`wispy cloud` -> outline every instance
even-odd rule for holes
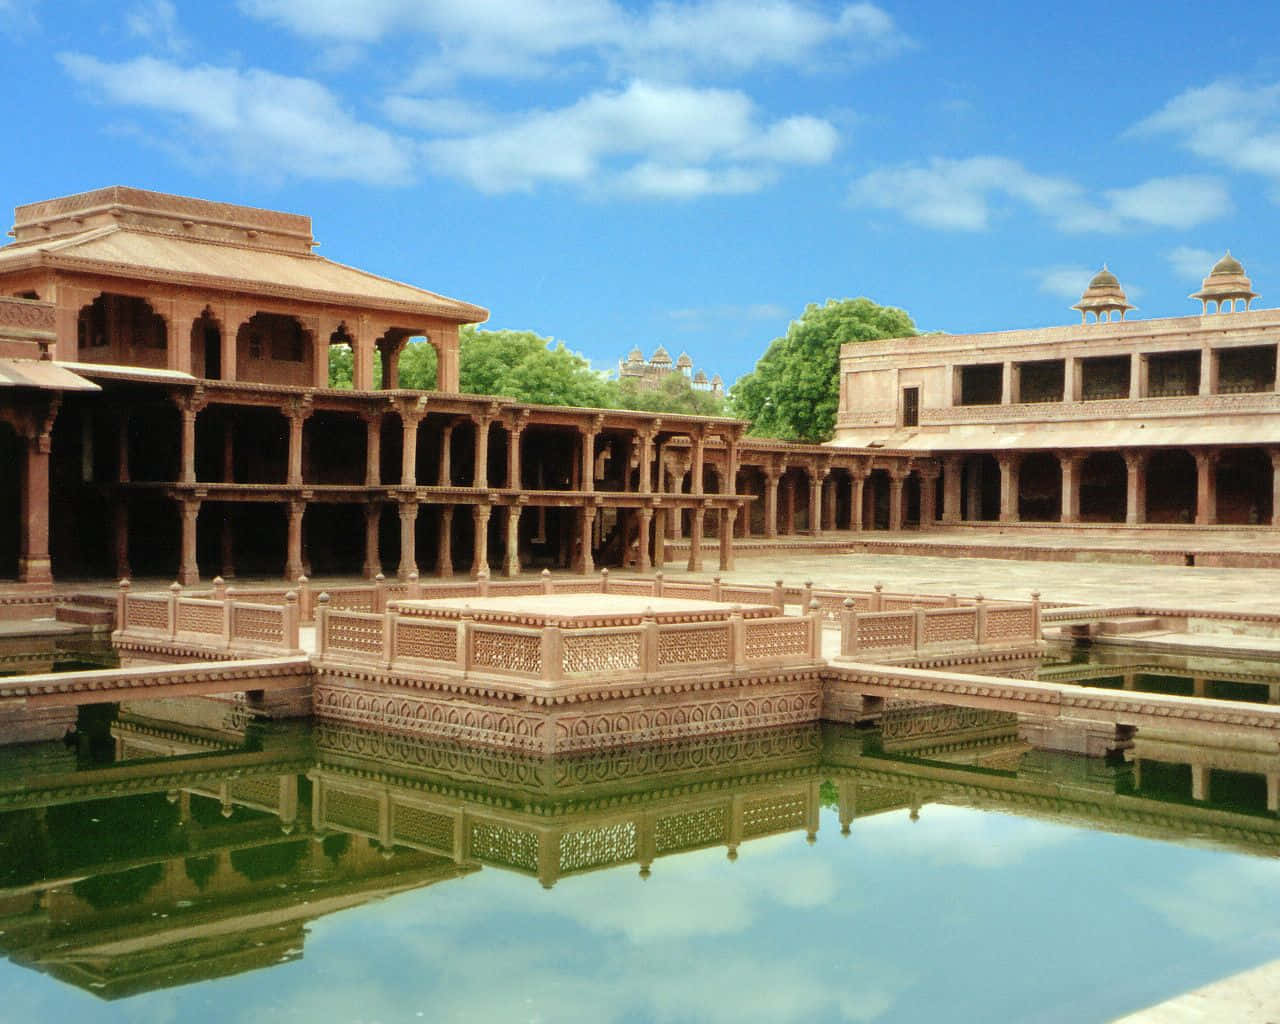
[[[1170,136],[1180,146],[1203,159],[1238,171],[1256,174],[1270,179],[1277,187],[1272,197],[1280,202],[1280,83],[1249,85],[1234,79],[1223,79],[1202,87],[1188,89],[1174,97],[1158,111],[1134,125],[1128,134],[1132,137]]]
[[[589,65],[629,74],[725,76],[769,66],[830,63],[841,67],[890,57],[913,45],[883,8],[868,2],[851,3],[830,11],[800,0],[663,0],[639,8],[611,0],[490,0],[466,4],[430,4],[415,0],[385,0],[356,6],[345,0],[241,0],[241,9],[250,16],[276,23],[299,35],[316,40],[373,45],[396,33],[422,39],[428,51],[406,85],[410,89],[434,86],[451,77],[525,77],[561,72],[567,59],[579,58]]]
[[[0,0],[0,33],[11,35],[19,35],[24,34],[38,27],[37,12],[43,0]]]
[[[143,0],[126,12],[124,19],[126,29],[133,36],[139,38],[153,47],[175,56],[185,53],[190,48],[190,42],[179,26],[176,8],[170,0]]]
[[[689,198],[710,194],[738,194],[756,191],[772,181],[781,166],[826,163],[839,144],[836,129],[826,120],[802,115],[762,124],[752,100],[744,92],[634,81],[623,89],[597,91],[566,107],[506,117],[490,129],[428,141],[423,150],[436,170],[466,181],[485,193],[528,191],[542,184],[559,184],[605,193],[667,198]],[[430,118],[461,112],[428,108]],[[412,114],[415,108],[406,107],[401,113]]]
[[[1060,266],[1047,268],[1034,272],[1038,280],[1038,291],[1061,298],[1075,300],[1080,297],[1091,279],[1097,271],[1081,267],[1068,267]]]
[[[83,54],[63,53],[57,58],[70,75],[106,102],[164,115],[192,153],[213,156],[224,166],[229,163],[238,171],[283,179],[314,178],[357,181],[370,184],[398,184],[412,180],[412,147],[407,141],[356,117],[326,87],[308,79],[284,76],[266,70],[184,65],[148,56],[114,64]]]
[[[852,182],[849,199],[856,205],[896,212],[913,223],[944,230],[983,231],[1016,209],[1029,209],[1049,220],[1059,230],[1070,233],[1117,231],[1133,227],[1191,227],[1225,214],[1231,207],[1226,187],[1216,179],[1197,176],[1155,178],[1129,188],[1107,190],[1098,199],[1070,178],[1038,174],[1015,159],[993,156],[977,156],[961,159],[933,158],[925,164],[908,164],[875,170]]]
[[[1166,259],[1174,271],[1181,277],[1194,281],[1198,281],[1208,274],[1210,269],[1221,255],[1210,250],[1182,245],[1176,247],[1165,254]]]
[[[677,323],[679,330],[700,329],[710,324],[728,321],[746,321],[753,322],[770,320],[774,321],[787,318],[790,312],[778,304],[762,303],[743,305],[721,305],[676,309],[667,311],[666,316]]]

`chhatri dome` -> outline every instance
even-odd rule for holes
[[[659,345],[655,351],[651,359],[651,364],[658,366],[668,366],[672,363],[670,357],[665,347]]]
[[[1215,303],[1215,311],[1221,313],[1235,311],[1237,302],[1242,302],[1244,310],[1248,310],[1252,299],[1257,297],[1257,293],[1253,292],[1250,279],[1246,276],[1242,264],[1228,252],[1213,266],[1208,276],[1203,279],[1201,290],[1188,297],[1202,301],[1202,313],[1208,314],[1210,302]]]
[[[639,347],[634,347],[629,353],[627,357],[628,364],[641,364],[644,360],[643,353]]]
[[[1115,319],[1123,320],[1128,311],[1137,308],[1127,302],[1127,297],[1118,279],[1104,264],[1103,268],[1093,276],[1078,303],[1071,307],[1081,312],[1083,322],[1088,322],[1088,314],[1093,312],[1096,322],[1110,321],[1114,314],[1118,314]]]

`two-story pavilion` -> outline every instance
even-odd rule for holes
[[[942,471],[933,511],[944,522],[1276,525],[1280,507],[1280,399],[1277,367],[1280,309],[1250,310],[1254,292],[1241,264],[1228,254],[1212,269],[1194,298],[1202,303],[1202,315],[1148,320],[1126,320],[1130,306],[1117,278],[1105,268],[1095,276],[1078,305],[1081,325],[972,335],[933,335],[844,345],[841,356],[841,391],[835,445],[893,449],[934,456]]]

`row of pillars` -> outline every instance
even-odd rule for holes
[[[925,529],[932,525],[940,469],[930,464],[920,465],[898,464],[887,468],[889,487],[889,530],[899,530],[903,527],[905,483],[914,471],[920,480],[920,526]],[[783,468],[771,465],[764,473],[764,531],[767,538],[796,534],[797,489],[793,477],[786,476]],[[815,536],[837,528],[838,486],[829,466],[806,467],[809,490],[809,534]],[[865,488],[871,469],[866,466],[850,471],[850,530],[864,530]],[[749,516],[744,508],[740,523],[742,536],[750,536]]]
[[[1197,478],[1195,525],[1214,525],[1217,520],[1217,486],[1216,471],[1220,452],[1215,449],[1198,449],[1191,452],[1195,461]],[[1126,523],[1136,525],[1146,521],[1146,494],[1149,451],[1129,451],[1122,454],[1126,467]],[[1083,452],[1062,452],[1057,454],[1061,470],[1061,523],[1080,522],[1080,487],[1081,467],[1088,454]],[[1022,456],[1018,453],[1000,453],[995,456],[1000,474],[1000,500],[999,521],[1004,522],[1019,522],[1019,472]],[[961,477],[964,457],[954,456],[943,460],[944,488],[942,521],[947,524],[961,522]],[[1280,449],[1271,452],[1273,470],[1273,525],[1280,525]],[[969,509],[978,507],[976,496],[971,494]],[[970,486],[976,490],[978,484],[975,474],[971,474]]]
[[[489,573],[489,525],[495,506],[488,502],[468,506],[440,505],[435,575],[448,578],[454,574],[452,544],[454,516],[459,508],[470,508],[473,526],[472,578]],[[664,566],[669,523],[682,512],[677,507],[618,509],[618,515],[633,517],[638,529],[638,571],[645,572]],[[200,576],[197,554],[197,523],[203,501],[197,497],[180,498],[181,537],[178,582],[184,585],[198,584]],[[297,499],[283,504],[286,518],[286,555],[283,577],[292,580],[306,573],[303,546],[302,525],[307,503]],[[403,580],[419,572],[416,554],[417,521],[422,503],[414,501],[397,502],[400,525],[400,557],[396,575]],[[502,574],[511,577],[520,575],[519,538],[521,516],[530,505],[516,504],[495,507],[505,509],[505,541],[502,563]],[[577,546],[574,568],[585,575],[595,570],[592,543],[598,509],[593,503],[577,509]],[[365,578],[375,578],[382,570],[379,551],[381,503],[368,503],[364,508],[365,557],[362,569]],[[123,579],[131,575],[128,557],[128,507],[123,501],[116,504],[115,535],[116,572]],[[703,570],[702,541],[708,509],[698,505],[691,510],[689,571]],[[724,570],[733,569],[733,510],[726,508],[709,509],[719,517],[720,548],[719,567]],[[234,574],[231,522],[224,519],[221,537],[221,575],[230,579]]]

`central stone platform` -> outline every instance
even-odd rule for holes
[[[777,610],[769,605],[732,605],[716,601],[669,597],[578,593],[487,597],[451,598],[399,601],[395,605],[402,615],[442,619],[456,619],[468,616],[478,622],[515,624],[534,627],[555,626],[567,629],[639,625],[648,617],[661,624],[708,622],[727,622],[734,613],[745,619],[777,616]]]

